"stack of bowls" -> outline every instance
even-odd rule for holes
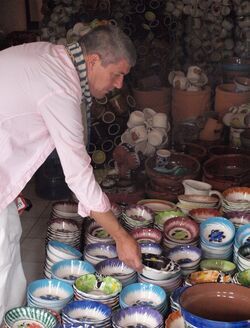
[[[61,202],[56,202],[52,204],[51,218],[58,218],[73,219],[81,224],[83,220],[83,219],[78,213],[78,205],[76,202],[66,201],[59,201]]]
[[[81,228],[80,230],[79,226],[75,220],[69,219],[60,218],[56,218],[48,222],[48,226],[46,240],[46,245],[49,241],[54,240],[56,240],[67,244],[78,249],[80,248]]]
[[[164,226],[164,230],[163,247],[167,250],[181,244],[184,245],[198,246],[199,236],[199,227],[197,223],[192,219],[187,217],[175,217],[170,219],[169,219],[165,222]]]
[[[239,248],[250,241],[250,223],[248,224],[246,224],[238,228],[235,235],[234,244],[234,263],[238,263],[238,252]]]
[[[73,299],[74,292],[72,287],[70,284],[54,279],[43,279],[39,280],[36,280],[30,283],[27,288],[27,302],[28,306],[35,307],[50,309],[59,312]]]
[[[106,243],[92,243],[94,244],[89,244],[85,247],[84,252],[84,259],[94,265],[94,266],[105,259],[111,258],[115,258],[119,255],[117,255],[116,246],[112,244]]]
[[[137,272],[130,268],[125,264],[117,258],[113,258],[115,259],[107,259],[100,262],[96,265],[96,270],[99,274],[111,276],[117,279],[121,282],[123,287],[124,287],[132,283],[138,282],[137,281]]]
[[[124,309],[119,310],[113,313],[112,318],[112,325],[114,328],[129,327],[137,327],[158,328],[162,328],[164,327],[164,323],[162,315],[156,310],[151,307],[147,306],[135,306],[131,307],[128,307]]]
[[[120,306],[122,309],[125,308],[137,305],[146,305],[151,307],[155,309],[161,313],[165,317],[167,313],[168,309],[168,302],[167,295],[164,289],[159,286],[147,283],[135,283],[125,287],[120,294],[119,299]]]
[[[166,255],[167,255],[167,257],[173,260],[179,264],[181,268],[182,274],[182,275],[186,276],[193,272],[197,271],[198,268],[200,263],[202,254],[201,249],[195,246],[185,245],[178,245],[180,246],[176,246],[168,251]]]
[[[115,242],[113,238],[97,223],[94,221],[92,221],[89,225],[86,231],[85,238],[85,245],[87,245],[95,243],[108,243],[115,244]]]
[[[55,328],[57,325],[57,320],[48,310],[34,307],[18,307],[11,309],[5,313],[4,317],[4,321],[3,323],[5,328],[20,327],[34,327]]]
[[[162,239],[162,232],[157,229],[153,228],[135,228],[137,229],[133,229],[131,232],[132,237],[139,243],[151,242],[154,243],[160,244]]]
[[[225,327],[229,328],[244,327],[249,327],[250,321],[250,301],[249,303],[250,295],[250,289],[236,284],[216,283],[204,283],[202,284],[194,285],[184,290],[180,296],[180,304],[181,312],[187,327],[191,327],[198,328],[202,327],[207,328],[218,328]]]
[[[243,271],[249,269],[250,269],[250,242],[248,242],[239,247],[238,251],[237,262],[237,264],[236,262],[239,271]]]
[[[185,214],[188,214],[192,209],[201,208],[208,208],[217,209],[220,205],[220,200],[218,197],[212,196],[201,195],[191,194],[186,194],[182,195],[179,195],[178,198],[179,202],[177,204],[178,208]]]
[[[94,266],[86,261],[76,260],[64,260],[54,264],[51,268],[51,277],[70,284],[73,285],[74,281],[79,277],[85,274],[89,273],[93,273],[96,271],[95,270]]]
[[[163,231],[165,222],[170,219],[176,217],[178,217],[183,216],[183,212],[180,210],[176,208],[175,209],[171,209],[159,212],[155,215],[154,226],[157,229],[161,231]]]
[[[233,224],[227,219],[223,217],[212,217],[214,218],[209,218],[200,224],[200,244],[203,254],[203,258],[208,258],[231,260],[233,253],[233,245],[235,234],[235,228]]]
[[[139,243],[140,249],[142,254],[146,254],[161,255],[163,251],[162,247],[157,243],[146,242],[144,243]]]
[[[180,266],[174,261],[169,259],[164,256],[161,256],[149,254],[143,254],[143,262],[144,266],[142,272],[143,273],[138,274],[138,281],[142,283],[149,283],[157,285],[163,288],[166,292],[171,292],[182,284],[182,276]]]
[[[136,228],[146,228],[152,227],[154,220],[154,213],[152,210],[145,206],[141,205],[132,205],[128,207],[127,207],[121,216],[121,223],[126,230],[130,231]]]
[[[65,306],[62,311],[62,315],[63,327],[72,327],[105,328],[110,328],[111,316],[111,309],[106,305],[99,302],[93,301],[91,300],[87,301],[74,301]]]
[[[230,188],[226,189],[223,193],[222,206],[223,211],[225,214],[235,226],[237,228],[245,224],[250,223],[250,188],[246,187],[233,187],[235,188]]]
[[[49,279],[51,278],[51,268],[54,264],[63,260],[68,260],[68,259],[72,260],[76,260],[81,258],[82,257],[82,253],[75,248],[72,247],[64,243],[56,241],[49,241],[46,248],[46,256],[44,268],[44,276]]]
[[[176,209],[176,205],[173,203],[166,200],[158,199],[143,199],[139,201],[136,204],[145,206],[149,208],[156,214],[160,212],[169,210],[174,209]]]
[[[199,224],[206,220],[208,218],[213,217],[217,217],[221,215],[220,211],[216,209],[210,208],[198,208],[194,209],[193,208],[190,212],[189,210],[188,216],[192,218],[194,220]]]
[[[73,286],[74,292],[74,296],[75,300],[91,300],[98,301],[109,306],[113,310],[117,309],[119,305],[119,294],[122,290],[122,286],[121,282],[117,279],[110,276],[103,276],[92,274],[85,274],[76,280]]]

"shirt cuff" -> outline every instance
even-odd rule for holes
[[[86,206],[79,202],[78,207],[78,214],[83,217],[85,217],[90,216],[90,212],[92,211],[104,213],[105,212],[109,212],[107,211],[111,210],[111,205],[109,200],[106,194],[104,192],[100,203],[90,207]]]

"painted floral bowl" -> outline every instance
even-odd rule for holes
[[[95,265],[100,262],[106,259],[111,258],[115,258],[119,255],[117,255],[116,246],[112,244],[106,243],[92,243],[94,244],[89,244],[85,246],[84,252],[84,256],[85,260]]]
[[[226,274],[231,274],[235,273],[236,269],[236,264],[230,261],[219,259],[204,259],[200,262],[200,266],[201,270],[215,270],[220,271]]]
[[[193,220],[191,218],[185,217],[175,217],[166,221],[164,225],[164,233],[166,237],[170,240],[174,242],[183,243],[188,243],[193,241],[198,238],[199,232],[199,227],[197,223]]]
[[[150,254],[161,255],[163,250],[161,246],[157,243],[145,242],[146,243],[141,243],[139,244],[141,251],[142,254]]]
[[[150,228],[136,228],[131,231],[131,234],[137,242],[141,243],[146,242],[160,243],[162,239],[162,233],[158,229]]]
[[[186,268],[195,266],[199,263],[201,259],[202,253],[201,249],[195,246],[185,245],[178,245],[171,249],[167,252],[167,257],[173,260],[178,263],[181,267],[182,268]]]
[[[131,205],[126,209],[124,213],[125,217],[130,219],[130,220],[142,222],[142,221],[153,222],[154,216],[154,212],[149,208],[145,206],[141,205]]]
[[[197,222],[200,223],[206,219],[212,217],[217,217],[221,215],[220,211],[216,209],[212,208],[196,208],[189,211],[188,215],[192,218]]]

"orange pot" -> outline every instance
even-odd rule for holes
[[[216,87],[215,102],[215,111],[219,113],[219,115],[221,118],[227,113],[228,109],[232,106],[239,106],[246,103],[250,102],[250,91],[242,92],[238,92],[234,91],[236,90],[235,84],[231,83],[227,84],[222,84]]]

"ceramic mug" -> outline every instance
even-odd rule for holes
[[[129,119],[127,123],[127,126],[130,128],[134,128],[132,127],[143,125],[144,123],[144,113],[140,111],[136,111],[138,110],[135,111],[130,114],[130,115]]]
[[[140,126],[133,127],[130,131],[130,134],[132,139],[135,144],[143,141],[147,140],[147,131],[144,125],[140,125]]]
[[[152,118],[152,125],[153,127],[164,128],[166,129],[167,127],[167,115],[164,113],[159,113],[155,114]]]
[[[159,168],[165,168],[167,165],[169,161],[170,155],[171,157],[171,152],[166,149],[160,149],[156,151],[156,167]]]
[[[208,196],[217,195],[221,200],[222,196],[221,193],[219,192],[220,191],[212,190],[212,186],[209,184],[201,181],[189,179],[185,179],[182,183],[184,187],[184,190],[186,195],[188,194],[197,195]]]

